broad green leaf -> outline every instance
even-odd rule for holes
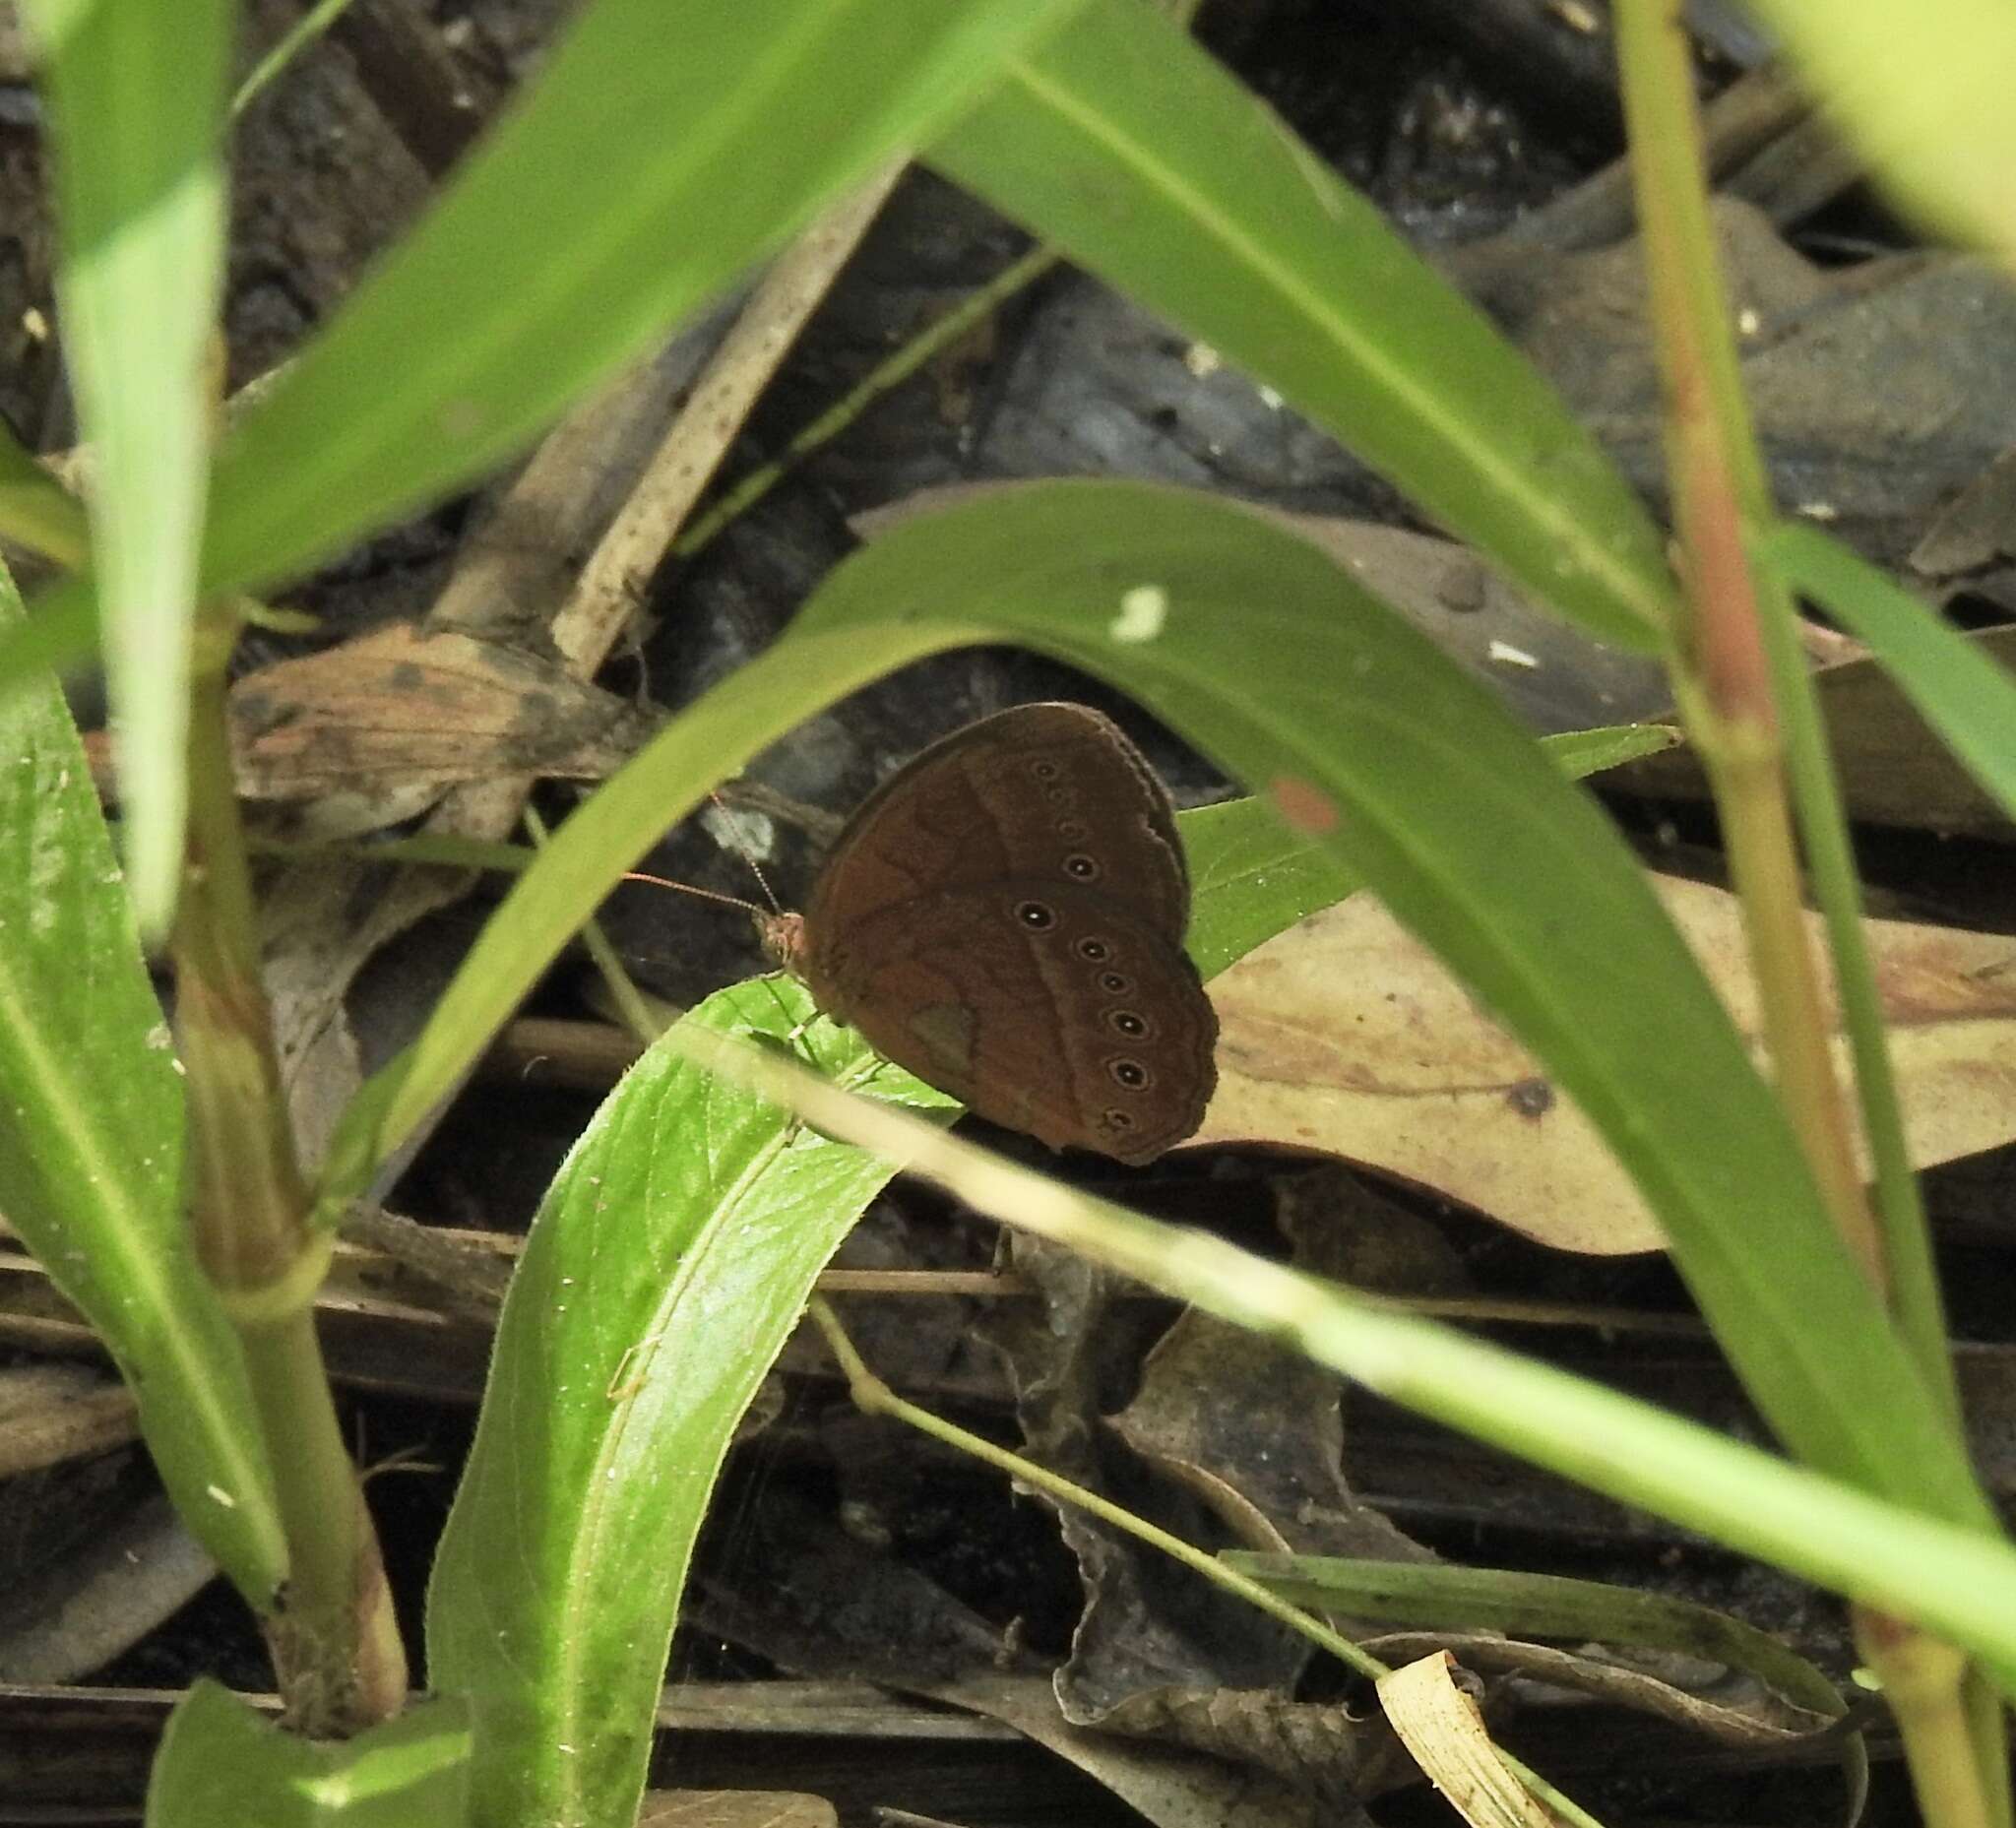
[[[87,761],[59,690],[47,679],[0,698],[0,1210],[105,1343],[137,1396],[145,1440],[183,1518],[254,1605],[269,1604],[286,1566],[258,1424],[235,1335],[194,1258],[181,1208],[184,1105],[170,1033],[144,968],[130,904],[97,802]],[[0,573],[0,627],[19,627],[20,601]]]
[[[236,10],[228,0],[29,0],[25,13],[38,39],[53,147],[62,258],[57,278],[63,347],[93,463],[90,514],[109,692],[120,733],[128,867],[143,928],[152,936],[165,931],[179,880],[186,800],[185,756],[191,637],[216,381],[211,362],[222,268],[226,182],[220,143]]]
[[[1314,546],[1263,518],[1206,497],[1131,483],[1039,484],[908,523],[837,568],[782,643],[682,713],[571,819],[505,899],[413,1048],[380,1076],[341,1129],[323,1195],[329,1205],[358,1186],[451,1087],[561,942],[660,829],[810,710],[933,648],[1009,639],[1052,654],[1127,689],[1362,877],[1485,1001],[1603,1129],[1666,1225],[1679,1262],[1754,1396],[1789,1444],[1839,1476],[1973,1524],[1986,1516],[1962,1457],[1866,1288],[1836,1242],[1796,1142],[1729,1020],[1615,832],[1489,694]]]
[[[2016,13],[2000,0],[1919,0],[1907,13],[1865,0],[1752,0],[1759,21],[1781,36],[1786,55],[1829,118],[1873,166],[1884,185],[1927,221],[1953,235],[1992,248],[2006,267],[2016,266],[2016,204],[2007,179],[2016,158],[2016,125],[2007,103],[2016,76]]]
[[[458,1828],[469,1821],[470,1709],[459,1696],[436,1696],[416,1702],[397,1719],[342,1741],[315,1741],[284,1730],[221,1685],[202,1677],[170,1714],[153,1769],[145,1818],[147,1828],[220,1828],[223,1824],[257,1824],[262,1828]]]
[[[426,1613],[430,1680],[473,1703],[476,1726],[475,1796],[484,1822],[622,1822],[633,1818],[690,1551],[734,1427],[802,1309],[816,1275],[893,1169],[868,1153],[825,1139],[781,1110],[681,1060],[669,1036],[645,1054],[602,1106],[548,1191],[510,1288],[474,1446],[438,1554]],[[914,1110],[957,1108],[814,1014],[797,984],[763,978],[721,991],[682,1023],[807,1046],[822,1072]]]
[[[1362,881],[1321,845],[1292,831],[1266,800],[1249,797],[1182,812],[1177,816],[1193,886],[1193,912],[1185,948],[1207,980],[1261,944],[1319,910],[1335,905],[1362,886]],[[1665,725],[1632,725],[1542,737],[1542,746],[1571,780],[1672,746],[1678,733]]]
[[[2016,812],[2016,677],[1928,605],[1820,530],[1788,521],[1772,529],[1758,541],[1758,556],[1866,644],[1924,721],[2013,819]]]
[[[1133,0],[1092,0],[1055,33],[1013,61],[1011,77],[927,151],[931,162],[1284,396],[1535,596],[1619,646],[1657,648],[1675,604],[1660,535],[1626,481],[1547,384],[1486,321],[1274,114],[1154,8]]]
[[[203,577],[210,588],[247,585],[289,572],[502,463],[576,399],[714,296],[846,186],[948,120],[994,77],[1002,58],[1050,27],[1076,0],[776,0],[757,8],[742,0],[596,0],[572,24],[529,95],[450,182],[440,201],[239,426],[220,455]]]

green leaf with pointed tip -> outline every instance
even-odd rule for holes
[[[24,12],[36,34],[53,146],[62,259],[56,276],[66,367],[75,385],[83,436],[93,448],[92,535],[109,694],[120,728],[127,859],[142,926],[153,937],[166,930],[180,877],[186,798],[185,762],[192,631],[215,395],[210,359],[222,271],[226,189],[222,137],[236,10],[229,0],[29,0]]]
[[[219,1683],[202,1677],[170,1714],[151,1777],[145,1828],[220,1828],[223,1824],[259,1824],[259,1828],[454,1828],[470,1822],[469,1776],[472,1745],[469,1706],[459,1697],[438,1695],[415,1702],[398,1718],[342,1741],[314,1741],[285,1731]]]
[[[1013,66],[1010,78],[928,149],[929,161],[1283,396],[1531,593],[1606,641],[1653,650],[1672,623],[1675,599],[1661,535],[1625,478],[1548,384],[1485,319],[1273,112],[1155,8],[1132,0],[1093,0]]]
[[[63,1292],[90,1320],[137,1394],[145,1440],[185,1521],[254,1605],[269,1605],[286,1566],[261,1436],[235,1334],[194,1258],[182,1211],[183,1094],[169,1031],[144,967],[131,908],[82,748],[59,690],[48,680],[0,698],[0,1208]],[[19,627],[20,600],[0,571],[0,629]]]
[[[1817,529],[1787,521],[1762,536],[1757,555],[1867,645],[1921,716],[2005,812],[2016,819],[2016,676],[1930,606],[1897,585],[1892,579]]]
[[[478,1733],[474,1789],[483,1821],[630,1821],[643,1785],[652,1725],[690,1552],[732,1432],[803,1307],[817,1273],[893,1169],[865,1152],[824,1139],[783,1110],[680,1060],[667,1038],[649,1050],[600,1108],[546,1195],[510,1288],[475,1441],[437,1559],[426,1609],[429,1679],[472,1701]],[[815,1013],[800,985],[769,977],[729,987],[684,1019],[721,1031],[795,1042],[827,1076],[916,1111],[958,1108]]]
[[[1048,29],[1076,0],[598,0],[575,16],[533,87],[451,180],[436,205],[240,424],[220,455],[203,578],[212,590],[248,585],[288,572],[506,461],[576,399],[724,289],[840,191],[946,121],[996,76],[1002,58]]]
[[[1668,1595],[1523,1570],[1227,1550],[1219,1559],[1297,1606],[1428,1630],[1483,1631],[1666,1650],[1749,1672],[1797,1706],[1830,1720],[1847,1712],[1841,1693],[1820,1670],[1771,1635],[1724,1611]],[[1847,1733],[1840,1740],[1852,1802],[1844,1819],[1854,1828],[1867,1791],[1867,1752],[1861,1733]]]
[[[1673,1651],[1751,1671],[1805,1708],[1837,1716],[1844,1711],[1839,1691],[1816,1668],[1771,1635],[1716,1608],[1658,1593],[1529,1571],[1444,1564],[1406,1564],[1353,1558],[1227,1550],[1218,1558],[1298,1606],[1426,1629],[1494,1630],[1522,1636],[1585,1639]]]

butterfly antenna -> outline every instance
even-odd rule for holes
[[[785,916],[784,912],[759,862],[741,831],[738,818],[718,791],[711,791],[710,797],[726,828],[733,844],[761,888],[773,914],[781,922]],[[773,1001],[788,1021],[794,1020],[793,1013],[783,999],[770,976],[766,975],[763,980]],[[751,909],[760,916],[762,911]]]
[[[734,846],[761,889],[772,913],[781,914],[783,911],[752,849],[745,840],[734,812],[716,789],[710,795],[715,808],[724,823]]]
[[[623,879],[647,884],[738,908],[753,914],[762,915],[767,912],[756,904],[740,898],[642,871],[624,872]]]

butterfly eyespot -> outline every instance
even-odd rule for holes
[[[1125,1038],[1132,1040],[1142,1040],[1150,1035],[1152,1026],[1148,1019],[1132,1009],[1117,1008],[1104,1011],[1104,1020],[1110,1029]]]
[[[1130,993],[1132,986],[1131,979],[1122,974],[1115,972],[1106,972],[1100,975],[1097,981],[1101,989],[1110,995],[1124,995]]]
[[[1108,1132],[1125,1132],[1134,1128],[1134,1120],[1131,1114],[1115,1107],[1110,1107],[1102,1112],[1102,1127]]]
[[[1080,958],[1095,964],[1102,964],[1112,957],[1112,949],[1107,942],[1095,936],[1088,936],[1077,942],[1075,950]],[[1102,987],[1109,987],[1102,978]]]
[[[1114,1083],[1129,1091],[1143,1091],[1152,1084],[1152,1075],[1147,1067],[1133,1058],[1123,1056],[1107,1061],[1107,1071]]]
[[[1102,873],[1100,863],[1091,854],[1080,851],[1064,857],[1062,866],[1065,872],[1076,880],[1086,882],[1097,880]]]
[[[1030,772],[1035,779],[1040,782],[1048,783],[1057,780],[1060,774],[1060,768],[1054,761],[1040,759],[1030,763]]]
[[[1056,822],[1053,828],[1057,835],[1067,843],[1077,843],[1083,841],[1088,835],[1088,828],[1078,819],[1063,819]]]
[[[1015,910],[1015,917],[1026,928],[1037,931],[1047,930],[1055,924],[1056,916],[1054,910],[1042,902],[1031,900],[1018,904]]]

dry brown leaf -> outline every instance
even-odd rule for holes
[[[1354,1494],[1343,1473],[1345,1434],[1340,1400],[1343,1380],[1327,1368],[1277,1342],[1192,1309],[1184,1312],[1151,1352],[1128,1407],[1105,1419],[1107,1427],[1152,1466],[1198,1497],[1241,1544],[1263,1551],[1430,1561],[1435,1557]]]
[[[1391,1673],[1377,1683],[1381,1704],[1390,1724],[1439,1793],[1475,1828],[1553,1828],[1555,1818],[1532,1796],[1506,1767],[1489,1740],[1475,1703],[1457,1688],[1453,1678],[1454,1659],[1437,1652]]]
[[[1516,1675],[1670,1723],[1716,1744],[1765,1755],[1778,1755],[1836,1733],[1839,1717],[1805,1709],[1750,1674],[1733,1681],[1726,1667],[1676,1653],[1628,1646],[1620,1653],[1593,1645],[1579,1651],[1488,1634],[1438,1630],[1401,1632],[1360,1638],[1360,1648],[1388,1664],[1409,1663],[1444,1651],[1460,1659],[1462,1667],[1480,1675]],[[1692,1677],[1697,1686],[1683,1685],[1682,1676]]]
[[[2016,827],[2001,806],[1932,733],[1882,663],[1864,655],[1819,667],[1813,678],[1847,807],[1855,822],[1982,839],[2004,845],[2016,840]],[[1699,756],[1687,744],[1638,759],[1604,775],[1604,790],[1666,800],[1706,800],[1709,788]],[[1967,632],[1969,642],[2005,667],[2016,666],[2016,627],[2005,625]]]
[[[1662,1248],[1659,1227],[1592,1125],[1542,1073],[1536,1061],[1480,1012],[1443,967],[1363,893],[1297,924],[1222,974],[1209,988],[1221,1022],[1219,1090],[1195,1142],[1268,1143],[1345,1156],[1462,1201],[1544,1245],[1601,1255]],[[1914,1163],[1922,1166],[1988,1148],[2016,1137],[2016,946],[2009,938],[1875,919],[1865,927],[1887,1012]],[[1735,902],[1727,893],[1698,884],[1655,877],[1653,884],[1746,1037],[1756,1036],[1756,1012]],[[1656,1011],[1647,1011],[1647,1045],[1657,1045]]]
[[[648,1791],[640,1805],[636,1828],[837,1828],[838,1815],[833,1803],[823,1798],[797,1793],[751,1790],[735,1791]]]
[[[1321,1807],[1308,1788],[1194,1750],[1072,1725],[1061,1714],[1046,1677],[976,1671],[924,1690],[949,1703],[1006,1723],[1087,1774],[1157,1828],[1368,1828],[1369,1819],[1353,1803]]]
[[[598,779],[621,764],[649,731],[652,723],[623,700],[574,677],[561,662],[454,630],[430,631],[396,623],[316,654],[262,667],[235,682],[228,701],[237,788],[250,800],[319,803],[311,819],[318,836],[352,835],[418,815],[450,787],[472,781],[536,775]]]

